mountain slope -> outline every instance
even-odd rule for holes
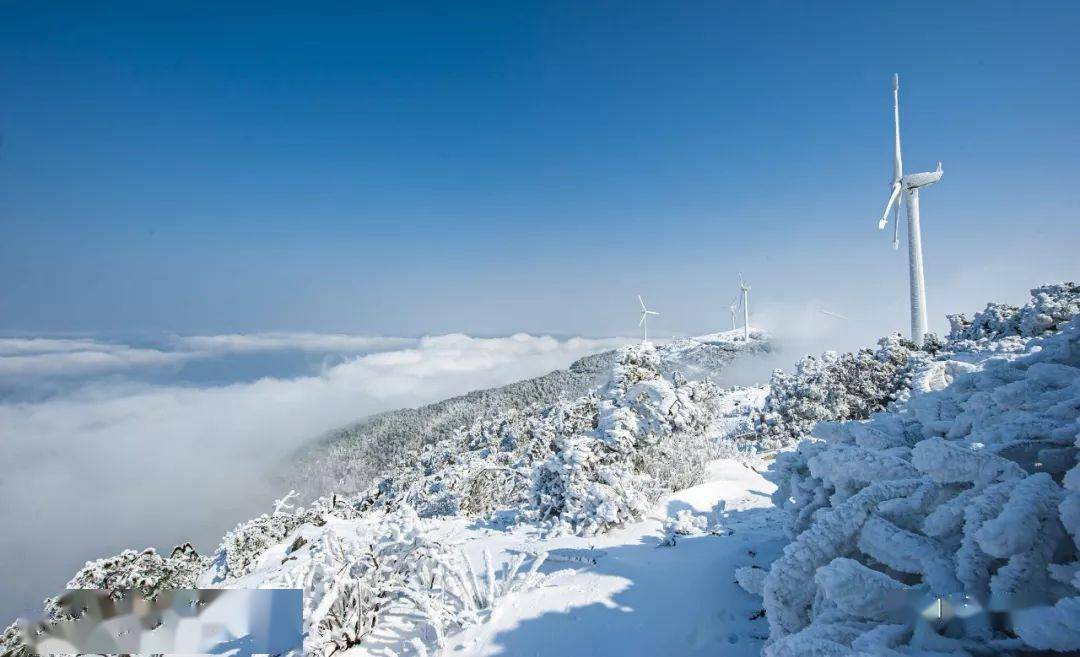
[[[596,388],[606,380],[618,359],[618,352],[613,350],[583,357],[565,369],[500,387],[476,391],[417,408],[398,409],[366,418],[323,437],[301,450],[280,475],[284,487],[296,489],[309,498],[333,491],[346,495],[362,491],[381,475],[415,455],[422,447],[448,438],[457,430],[508,411],[529,413],[558,402],[577,398]],[[660,369],[669,377],[676,372],[689,379],[719,379],[726,365],[739,355],[766,352],[772,348],[770,340],[756,330],[750,343],[742,342],[738,332],[727,332],[670,341],[661,351]]]
[[[733,334],[718,334],[702,340],[682,340],[663,346],[635,345],[619,350],[600,384],[573,399],[567,398],[566,373],[547,377],[548,385],[532,382],[460,399],[423,411],[442,431],[407,435],[412,452],[401,449],[376,484],[355,494],[324,496],[305,508],[293,507],[290,495],[276,503],[274,512],[241,524],[226,534],[214,557],[203,557],[186,546],[165,557],[152,549],[89,562],[68,584],[80,588],[136,586],[147,595],[184,583],[227,588],[266,586],[305,589],[308,652],[326,654],[372,643],[398,613],[408,615],[429,629],[419,643],[399,643],[394,650],[425,654],[425,646],[444,645],[449,634],[489,619],[496,603],[536,584],[539,573],[516,572],[526,558],[518,558],[509,573],[487,568],[479,574],[455,546],[440,539],[439,528],[449,522],[495,522],[549,534],[593,535],[641,522],[664,494],[702,482],[707,458],[722,451],[727,437],[749,426],[750,405],[764,396],[756,389],[721,390],[709,380],[689,380],[684,372],[713,374],[736,356],[769,349],[766,336],[758,334],[748,341]],[[579,365],[569,376],[575,386],[594,380],[603,356]],[[5,633],[4,643],[21,651],[14,626]],[[473,421],[447,431],[451,418],[473,417]],[[557,401],[546,404],[534,402],[536,392],[542,398],[551,393]],[[402,436],[392,421],[382,436]],[[684,516],[679,522],[694,524],[697,520]],[[539,569],[543,556],[531,561]]]

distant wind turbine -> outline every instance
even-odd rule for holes
[[[736,316],[736,312],[738,308],[739,304],[739,295],[737,294],[736,298],[729,307],[731,314],[732,327],[732,331],[735,331],[737,329]]]
[[[897,249],[899,245],[899,216],[901,195],[907,208],[908,231],[911,325],[911,340],[921,346],[925,335],[928,331],[919,208],[919,189],[935,183],[943,176],[941,161],[934,172],[903,175],[900,139],[898,92],[898,75],[894,74],[893,85],[894,107],[894,177],[891,187],[892,191],[878,226],[882,230],[887,226],[889,213],[895,206],[893,248]]]
[[[750,336],[750,330],[748,304],[748,294],[751,288],[743,280],[741,274],[739,275],[740,281],[739,285],[741,294],[741,302],[743,310],[744,320],[744,338],[749,340]]]
[[[823,309],[819,308],[819,312],[832,317],[842,320],[847,321],[848,319],[847,317],[838,313],[833,312]]]
[[[638,295],[639,303],[641,307],[641,317],[639,324],[643,329],[643,344],[647,343],[647,317],[650,315],[658,316],[660,313],[650,310],[648,310],[640,294]]]

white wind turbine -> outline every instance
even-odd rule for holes
[[[737,295],[734,301],[729,307],[731,314],[732,327],[732,331],[737,330],[736,314],[739,304],[739,296]]]
[[[643,344],[647,343],[647,317],[650,315],[658,316],[660,313],[650,310],[648,310],[640,294],[638,295],[639,303],[641,307],[641,317],[639,324],[643,329]]]
[[[740,281],[739,285],[741,294],[741,304],[743,309],[744,321],[744,338],[749,341],[750,335],[750,330],[748,304],[748,294],[751,288],[743,280],[741,274],[739,275]]]
[[[903,176],[900,137],[898,95],[898,75],[894,74],[893,85],[894,107],[894,176],[891,195],[878,225],[883,230],[888,222],[888,216],[895,203],[893,248],[897,249],[899,245],[899,216],[901,196],[907,207],[909,259],[911,324],[911,340],[921,346],[925,335],[928,332],[919,209],[919,189],[937,182],[943,175],[942,166],[939,161],[936,171]]]

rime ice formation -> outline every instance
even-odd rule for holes
[[[916,380],[938,383],[915,388],[906,402],[859,422],[820,423],[797,449],[779,454],[771,473],[778,486],[773,502],[784,511],[791,540],[760,583],[747,577],[747,590],[761,589],[771,631],[766,656],[885,654],[1005,654],[1013,650],[1080,650],[1080,567],[1077,538],[1080,533],[1080,321],[1076,285],[1038,287],[1023,310],[992,304],[973,320],[955,319],[951,340],[935,362],[926,362]]]

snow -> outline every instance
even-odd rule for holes
[[[905,401],[862,422],[820,423],[796,450],[780,454],[771,474],[779,486],[773,501],[786,512],[789,542],[760,585],[771,629],[765,657],[853,653],[871,646],[910,655],[926,651],[959,655],[1003,652],[1008,648],[1080,650],[1080,634],[1067,627],[1079,623],[1077,543],[1077,449],[1080,445],[1080,316],[1050,333],[1044,327],[1018,349],[1001,350],[964,336],[961,347],[988,347],[964,353],[958,365],[931,363],[912,380],[921,382]],[[1034,305],[1063,307],[1040,287]],[[938,615],[921,613],[937,600]],[[945,351],[940,358],[951,359],[956,353]]]
[[[604,656],[720,654],[734,656],[759,654],[768,628],[762,618],[751,620],[761,605],[735,583],[733,573],[737,567],[768,564],[778,552],[782,534],[775,522],[770,522],[769,496],[775,487],[751,468],[735,460],[725,459],[709,463],[707,482],[665,497],[651,511],[649,518],[596,537],[564,536],[545,538],[525,528],[506,532],[470,526],[460,520],[447,522],[470,553],[489,550],[498,564],[518,552],[548,551],[543,585],[503,601],[489,622],[468,629],[451,639],[445,654],[490,655],[561,655]],[[723,536],[706,534],[682,536],[674,548],[660,547],[666,518],[684,512],[708,517],[720,502],[725,509],[723,523],[733,533]],[[558,555],[585,555],[574,561]],[[352,655],[379,654],[357,650]]]
[[[452,615],[435,630],[419,622],[412,606],[396,606],[360,644],[337,654],[354,657],[385,656],[390,648],[400,655],[436,654],[434,644],[443,640],[442,654],[493,655],[566,655],[626,657],[663,654],[758,655],[767,635],[767,624],[760,614],[760,602],[740,588],[733,576],[737,568],[763,568],[779,554],[783,535],[769,500],[776,487],[745,462],[722,458],[707,464],[704,483],[663,497],[644,519],[599,536],[553,535],[532,524],[505,524],[460,517],[420,518],[413,513],[348,519],[328,518],[324,525],[304,524],[261,554],[249,573],[229,583],[230,587],[303,587],[310,615],[326,615],[336,581],[332,576],[379,537],[393,547],[417,542],[430,548],[419,562],[412,552],[380,550],[384,562],[390,555],[407,560],[411,569],[422,561],[432,567],[432,549],[439,546],[435,559],[449,560],[459,550],[470,565],[461,572],[470,573],[479,601]],[[705,527],[722,524],[724,532],[693,532],[681,536],[675,547],[662,547],[666,524],[673,518],[705,519]],[[534,578],[522,565],[533,563],[539,555],[545,558]],[[215,570],[209,570],[199,580],[199,586],[214,586]],[[486,564],[478,577],[471,565]],[[397,529],[388,533],[382,528],[385,522]]]

